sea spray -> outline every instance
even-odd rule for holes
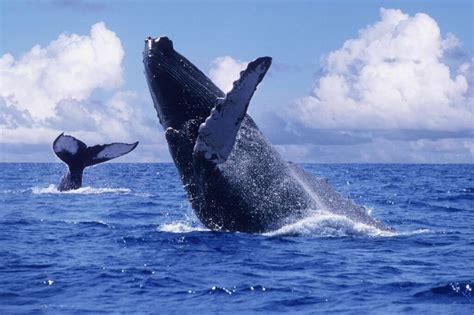
[[[65,191],[63,192],[59,191],[55,185],[52,184],[47,187],[32,187],[31,190],[33,194],[85,194],[83,195],[92,194],[101,194],[108,193],[123,194],[127,194],[131,192],[131,190],[127,188],[97,188],[88,186],[73,190]]]

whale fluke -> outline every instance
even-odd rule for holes
[[[203,156],[205,160],[211,161],[217,164],[225,162],[230,154],[235,143],[236,137],[243,119],[244,119],[251,99],[258,85],[262,80],[271,64],[271,57],[261,57],[249,63],[246,69],[240,73],[240,78],[234,82],[232,90],[223,98],[218,98],[215,105],[207,119],[199,126],[199,134],[194,149],[194,153]]]
[[[87,145],[81,141],[71,136],[65,135],[62,133],[53,141],[53,149],[56,155],[64,162],[69,166],[77,164],[83,164],[79,159],[79,155],[87,150]]]
[[[114,159],[130,152],[135,149],[139,142],[136,142],[131,144],[121,143],[114,143],[101,145],[97,145],[89,147],[86,144],[72,136],[62,133],[53,141],[53,149],[55,153],[62,161],[66,163],[68,167],[68,171],[63,178],[58,188],[61,191],[81,188],[82,182],[82,175],[84,168]]]

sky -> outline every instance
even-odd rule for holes
[[[142,54],[145,37],[166,36],[173,40],[175,49],[194,63],[226,92],[247,63],[261,56],[272,56],[273,64],[250,104],[249,113],[269,140],[286,159],[298,162],[331,163],[474,163],[474,27],[473,1],[269,1],[90,1],[84,0],[18,1],[0,0],[0,162],[59,162],[52,150],[52,142],[61,131],[73,135],[90,145],[112,142],[141,142],[135,151],[121,158],[116,162],[171,162],[167,145],[153,105],[143,72]]]

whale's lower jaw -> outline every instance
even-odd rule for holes
[[[225,95],[211,80],[186,58],[174,50],[172,42],[166,37],[162,37],[154,39],[150,37],[145,40],[145,48],[143,54],[143,60],[145,71],[145,75],[148,85],[160,122],[165,130],[169,127],[176,129],[181,129],[183,125],[190,120],[200,119],[202,123],[215,105],[216,99]]]

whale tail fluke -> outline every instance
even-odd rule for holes
[[[240,78],[234,82],[232,90],[226,94],[225,98],[219,99],[208,117],[199,129],[199,134],[193,152],[207,160],[217,164],[225,162],[230,154],[235,143],[237,134],[241,124],[245,116],[251,99],[258,85],[262,80],[271,65],[271,57],[261,57],[249,63],[246,69],[240,73]]]
[[[89,147],[86,144],[72,136],[61,133],[55,140],[53,143],[53,149],[55,153],[61,160],[67,164],[70,170],[80,170],[86,167],[101,163],[124,155],[135,149],[139,142],[136,142],[131,144],[121,143],[114,143],[101,145],[97,145]]]
[[[87,148],[89,156],[89,158],[86,162],[87,166],[98,164],[121,156],[126,154],[130,152],[136,148],[139,142],[136,142],[131,144],[123,143],[114,143],[101,145],[97,145]]]

